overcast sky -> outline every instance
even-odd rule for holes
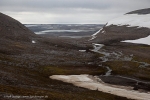
[[[1,12],[10,16],[16,19],[22,23],[25,24],[31,24],[29,23],[38,24],[78,24],[104,24],[110,20],[117,17],[118,16],[134,10],[146,8],[150,8],[150,0],[0,0],[0,12]]]

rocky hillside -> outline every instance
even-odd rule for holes
[[[99,47],[98,48],[99,44],[91,44],[91,42],[95,41],[110,43],[110,41],[117,41],[132,38],[144,37],[149,34],[149,28],[142,28],[132,27],[113,25],[106,26],[101,30],[94,35],[90,42],[87,42],[88,38],[74,39],[54,37],[41,37],[36,35],[25,27],[19,22],[3,14],[0,14],[0,72],[0,100],[64,100],[72,100],[72,98],[75,100],[129,100],[129,99],[115,95],[101,92],[96,90],[90,90],[83,88],[77,87],[70,84],[48,78],[52,75],[78,75],[82,74],[99,75],[104,75],[108,73],[108,72],[113,75],[121,75],[125,76],[134,77],[138,79],[150,80],[150,67],[148,67],[150,62],[149,59],[150,59],[149,55],[150,47],[146,46],[136,46],[123,44],[117,45],[107,45],[103,48]],[[136,88],[134,89],[145,89],[145,91],[150,90],[150,85],[142,82],[135,86],[135,80],[132,85],[128,85]],[[128,81],[122,79],[121,80],[115,79],[118,80],[115,84],[127,85]],[[110,79],[106,79],[103,76],[103,80],[114,83],[110,76]],[[141,70],[140,66],[144,66],[144,69]],[[109,67],[112,69],[112,73],[110,72]],[[19,98],[15,98],[15,96],[19,96]],[[93,45],[95,47],[92,49]],[[143,32],[143,34],[140,33]]]
[[[35,35],[35,34],[19,22],[16,20],[8,16],[1,13],[0,14],[0,39],[9,39],[7,40],[11,39],[9,40],[22,41],[31,42],[32,40],[33,37],[34,39]]]
[[[28,52],[32,51],[29,49],[32,49],[32,44],[31,46],[32,42],[39,36],[36,35],[31,31],[23,25],[18,21],[4,14],[0,13],[0,53],[5,54],[19,54],[23,52]]]
[[[19,100],[66,100],[74,98],[74,100],[81,100],[85,99],[86,100],[90,98],[90,100],[94,100],[96,95],[97,99],[113,98],[117,98],[123,100],[127,100],[126,98],[120,97],[110,94],[94,91],[94,92],[86,89],[73,86],[73,85],[50,79],[49,78],[50,75],[59,74],[65,74],[63,75],[72,74],[93,74],[104,73],[105,69],[103,68],[97,68],[96,61],[94,61],[97,57],[97,55],[91,52],[86,53],[78,51],[86,48],[80,44],[78,40],[69,39],[49,38],[45,38],[37,36],[17,21],[3,14],[0,14],[0,67],[1,65],[0,72],[0,100],[14,100],[18,99]],[[17,96],[17,98],[14,97]]]
[[[116,42],[119,42],[125,40],[132,40],[141,38],[146,37],[149,35],[150,35],[150,8],[146,9],[143,9],[130,12],[123,15],[108,22],[98,33],[93,36],[96,37],[92,40],[95,42],[101,43],[108,44]]]

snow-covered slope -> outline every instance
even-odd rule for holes
[[[150,45],[150,35],[147,37],[134,40],[127,40],[121,42],[126,42],[139,44],[143,44]]]
[[[136,26],[141,27],[145,27],[150,28],[150,14],[138,15],[140,14],[126,14],[118,18],[112,20],[108,22],[109,23],[105,26],[115,25],[120,26],[126,25],[129,25],[129,27]]]
[[[117,18],[113,19],[106,24],[99,33],[95,34],[97,35],[94,34],[94,38],[93,40],[91,39],[92,42],[98,43],[109,44],[123,41],[126,42],[125,40],[136,40],[136,44],[137,43],[142,44],[150,44],[145,41],[147,41],[149,42],[150,40],[147,40],[150,38],[144,38],[147,37],[150,35],[150,8],[147,9],[143,9],[130,12],[123,15]],[[142,42],[141,40],[140,38],[142,38]],[[140,43],[139,41],[140,39]],[[131,43],[134,43],[135,41],[134,42]]]
[[[127,25],[127,27],[135,27],[140,28],[144,27],[146,28],[150,28],[150,14],[141,14],[143,15],[139,14],[126,14],[118,18],[112,20],[108,22],[106,26],[115,25],[120,26]],[[121,42],[124,42],[134,43],[141,44],[145,44],[150,45],[150,36],[149,36],[145,38],[142,38],[134,40],[127,40]]]

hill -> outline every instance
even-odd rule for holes
[[[101,99],[108,98],[116,98],[126,100],[126,98],[120,97],[113,95],[96,91],[94,92],[87,89],[76,87],[70,84],[66,84],[66,83],[50,79],[49,76],[56,74],[68,74],[97,73],[103,73],[104,69],[102,68],[97,68],[101,71],[97,71],[96,65],[93,63],[89,65],[88,63],[92,61],[97,56],[91,52],[85,53],[78,51],[89,47],[82,45],[83,40],[79,40],[67,39],[54,38],[48,37],[49,38],[41,37],[36,35],[19,22],[16,20],[8,16],[1,13],[0,16],[0,73],[0,99],[5,100],[16,100],[16,98],[19,100],[26,100],[24,99],[33,100],[61,100],[59,99],[65,100],[74,98],[74,100],[81,100],[86,99],[97,96],[97,98]],[[94,100],[93,98],[89,100]]]
[[[134,77],[138,79],[150,81],[146,78],[148,78],[150,74],[149,72],[150,60],[150,45],[150,18],[150,10],[148,7],[147,9],[143,9],[129,12],[108,22],[104,27],[94,34],[91,37],[88,41],[91,43],[97,43],[94,48],[98,48],[98,45],[99,45],[101,49],[100,50],[98,49],[97,52],[105,55],[108,56],[103,58],[101,56],[100,59],[102,58],[102,61],[104,60],[104,64],[102,65],[110,66],[108,67],[112,69],[112,77],[108,78],[107,76],[105,77],[102,76],[102,80],[109,83],[114,83],[118,81],[113,80],[112,79],[113,75],[119,75],[123,76]],[[150,89],[150,87],[147,85],[145,89]],[[120,84],[119,82],[123,83],[123,79],[116,84]],[[146,66],[143,64],[141,64],[142,62],[147,63]],[[122,53],[125,57],[125,60],[122,55]],[[111,79],[113,82],[110,82]],[[130,58],[131,56],[131,59],[127,59]],[[118,77],[117,80],[119,79]]]
[[[116,42],[119,42],[125,40],[132,40],[146,37],[150,35],[150,8],[146,8],[148,9],[143,9],[130,12],[123,15],[110,21],[94,36],[98,37],[93,40],[93,41],[101,43],[108,44]]]
[[[73,75],[88,74],[93,76],[97,75],[106,83],[132,87],[131,90],[135,89],[141,91],[146,91],[146,92],[150,90],[149,83],[145,82],[150,80],[150,67],[149,54],[150,46],[141,46],[129,45],[125,43],[121,44],[111,45],[105,45],[104,47],[98,44],[95,44],[95,40],[102,43],[111,43],[111,41],[115,41],[124,40],[125,38],[120,35],[118,36],[124,28],[124,35],[127,39],[132,35],[128,35],[133,32],[133,38],[141,37],[147,36],[143,33],[144,30],[148,36],[150,30],[147,28],[142,28],[122,26],[113,25],[107,26],[107,24],[104,28],[93,35],[94,39],[87,43],[88,38],[80,38],[82,39],[51,37],[43,37],[36,35],[19,22],[16,20],[4,14],[0,14],[0,68],[0,99],[5,100],[16,100],[16,98],[19,100],[27,100],[25,99],[34,100],[67,100],[71,99],[78,100],[93,100],[97,99],[104,100],[129,100],[128,98],[110,94],[110,91],[107,93],[95,90],[90,90],[74,86],[74,85],[48,78],[53,75]],[[115,76],[124,76],[128,79],[120,78]],[[135,30],[138,32],[139,36],[134,35]],[[106,74],[111,75],[110,77],[105,76]],[[130,30],[125,31],[126,28]],[[116,36],[112,35],[111,33],[115,34]],[[104,39],[100,36],[103,35]],[[140,32],[143,32],[142,36]],[[143,81],[137,81],[140,80],[145,80]],[[135,84],[138,83],[138,85]]]
[[[35,37],[35,34],[19,22],[16,20],[4,14],[0,13],[0,39],[5,39],[17,41],[23,41],[30,42],[33,40],[31,39]]]

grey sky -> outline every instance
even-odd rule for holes
[[[52,24],[59,23],[63,24],[64,23],[80,23],[84,24],[91,23],[99,23],[97,24],[105,23],[110,20],[118,16],[133,10],[139,9],[148,8],[150,7],[150,0],[0,0],[0,8],[1,12],[10,16],[18,20],[23,23],[36,23],[41,24],[48,23]]]

